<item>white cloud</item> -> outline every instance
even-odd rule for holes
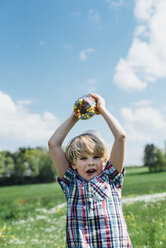
[[[147,143],[152,143],[163,150],[165,136],[166,124],[165,111],[161,108],[162,109],[155,108],[151,106],[152,102],[149,100],[143,100],[133,103],[132,107],[123,107],[121,110],[122,123],[125,130],[127,134],[127,149],[126,160],[128,165],[141,165],[143,161],[142,160],[144,153],[144,148]]]
[[[127,89],[141,90],[145,88],[147,84],[147,83],[142,81],[138,78],[130,65],[129,61],[122,59],[121,58],[116,68],[115,74],[113,79],[117,86],[124,89],[129,90]]]
[[[20,145],[27,145],[31,146],[32,143],[40,146],[40,142],[44,142],[47,147],[47,142],[49,138],[55,129],[59,124],[59,122],[56,117],[56,116],[49,112],[46,112],[42,114],[34,113],[30,112],[27,108],[24,107],[24,104],[29,104],[30,100],[14,102],[10,96],[1,91],[0,92],[0,139],[10,142],[14,142]]]
[[[156,82],[158,79],[166,77],[166,20],[165,16],[166,10],[166,0],[137,0],[135,8],[135,16],[138,22],[138,24],[134,32],[134,37],[126,58],[124,59],[121,58],[119,62],[116,67],[115,74],[113,80],[116,85],[121,88],[128,90],[128,89],[135,90],[142,90],[146,88],[149,83]]]
[[[157,109],[155,109],[149,106],[141,106],[141,103],[140,106],[136,107],[132,109],[127,107],[122,108],[121,111],[122,116],[125,128],[128,134],[128,138],[131,140],[147,142],[152,141],[152,140],[157,141],[158,137],[164,137],[166,126],[166,119],[164,119],[164,115]]]
[[[91,53],[95,52],[95,50],[91,48],[87,48],[89,49],[82,50],[80,53],[80,60],[82,61],[86,61],[88,57],[88,54]]]
[[[152,18],[150,17],[155,14],[156,3],[157,4],[162,1],[158,0],[136,0],[136,4],[135,13],[136,17],[140,20],[148,21]]]

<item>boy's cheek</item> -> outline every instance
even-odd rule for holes
[[[72,168],[75,170],[76,169],[76,165],[71,164]]]

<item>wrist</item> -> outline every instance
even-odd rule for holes
[[[104,115],[108,110],[104,107],[102,108],[100,108],[99,113],[99,114]]]
[[[77,122],[79,120],[77,116],[73,113],[72,112],[71,117],[74,122]]]

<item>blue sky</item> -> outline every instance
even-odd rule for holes
[[[78,97],[90,92],[97,92],[105,98],[107,108],[116,117],[126,130],[128,138],[126,158],[126,165],[138,165],[142,164],[144,146],[148,143],[153,143],[163,150],[166,137],[166,102],[165,98],[166,88],[166,21],[165,17],[166,7],[166,0],[124,0],[83,0],[55,0],[28,0],[6,0],[0,2],[0,141],[0,150],[7,149],[13,151],[22,146],[47,146],[47,141],[56,128],[71,114],[74,102]],[[113,137],[101,116],[96,116],[87,121],[79,121],[71,131],[64,143],[74,136],[86,130],[93,129],[97,130],[105,140],[110,150],[113,142]]]

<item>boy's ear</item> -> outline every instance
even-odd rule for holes
[[[107,158],[106,159],[105,157],[104,162],[107,163]]]
[[[107,162],[107,158],[104,158],[103,160],[106,165]]]
[[[104,156],[100,158],[104,159],[103,160],[103,162],[106,162],[107,160],[108,159]]]

